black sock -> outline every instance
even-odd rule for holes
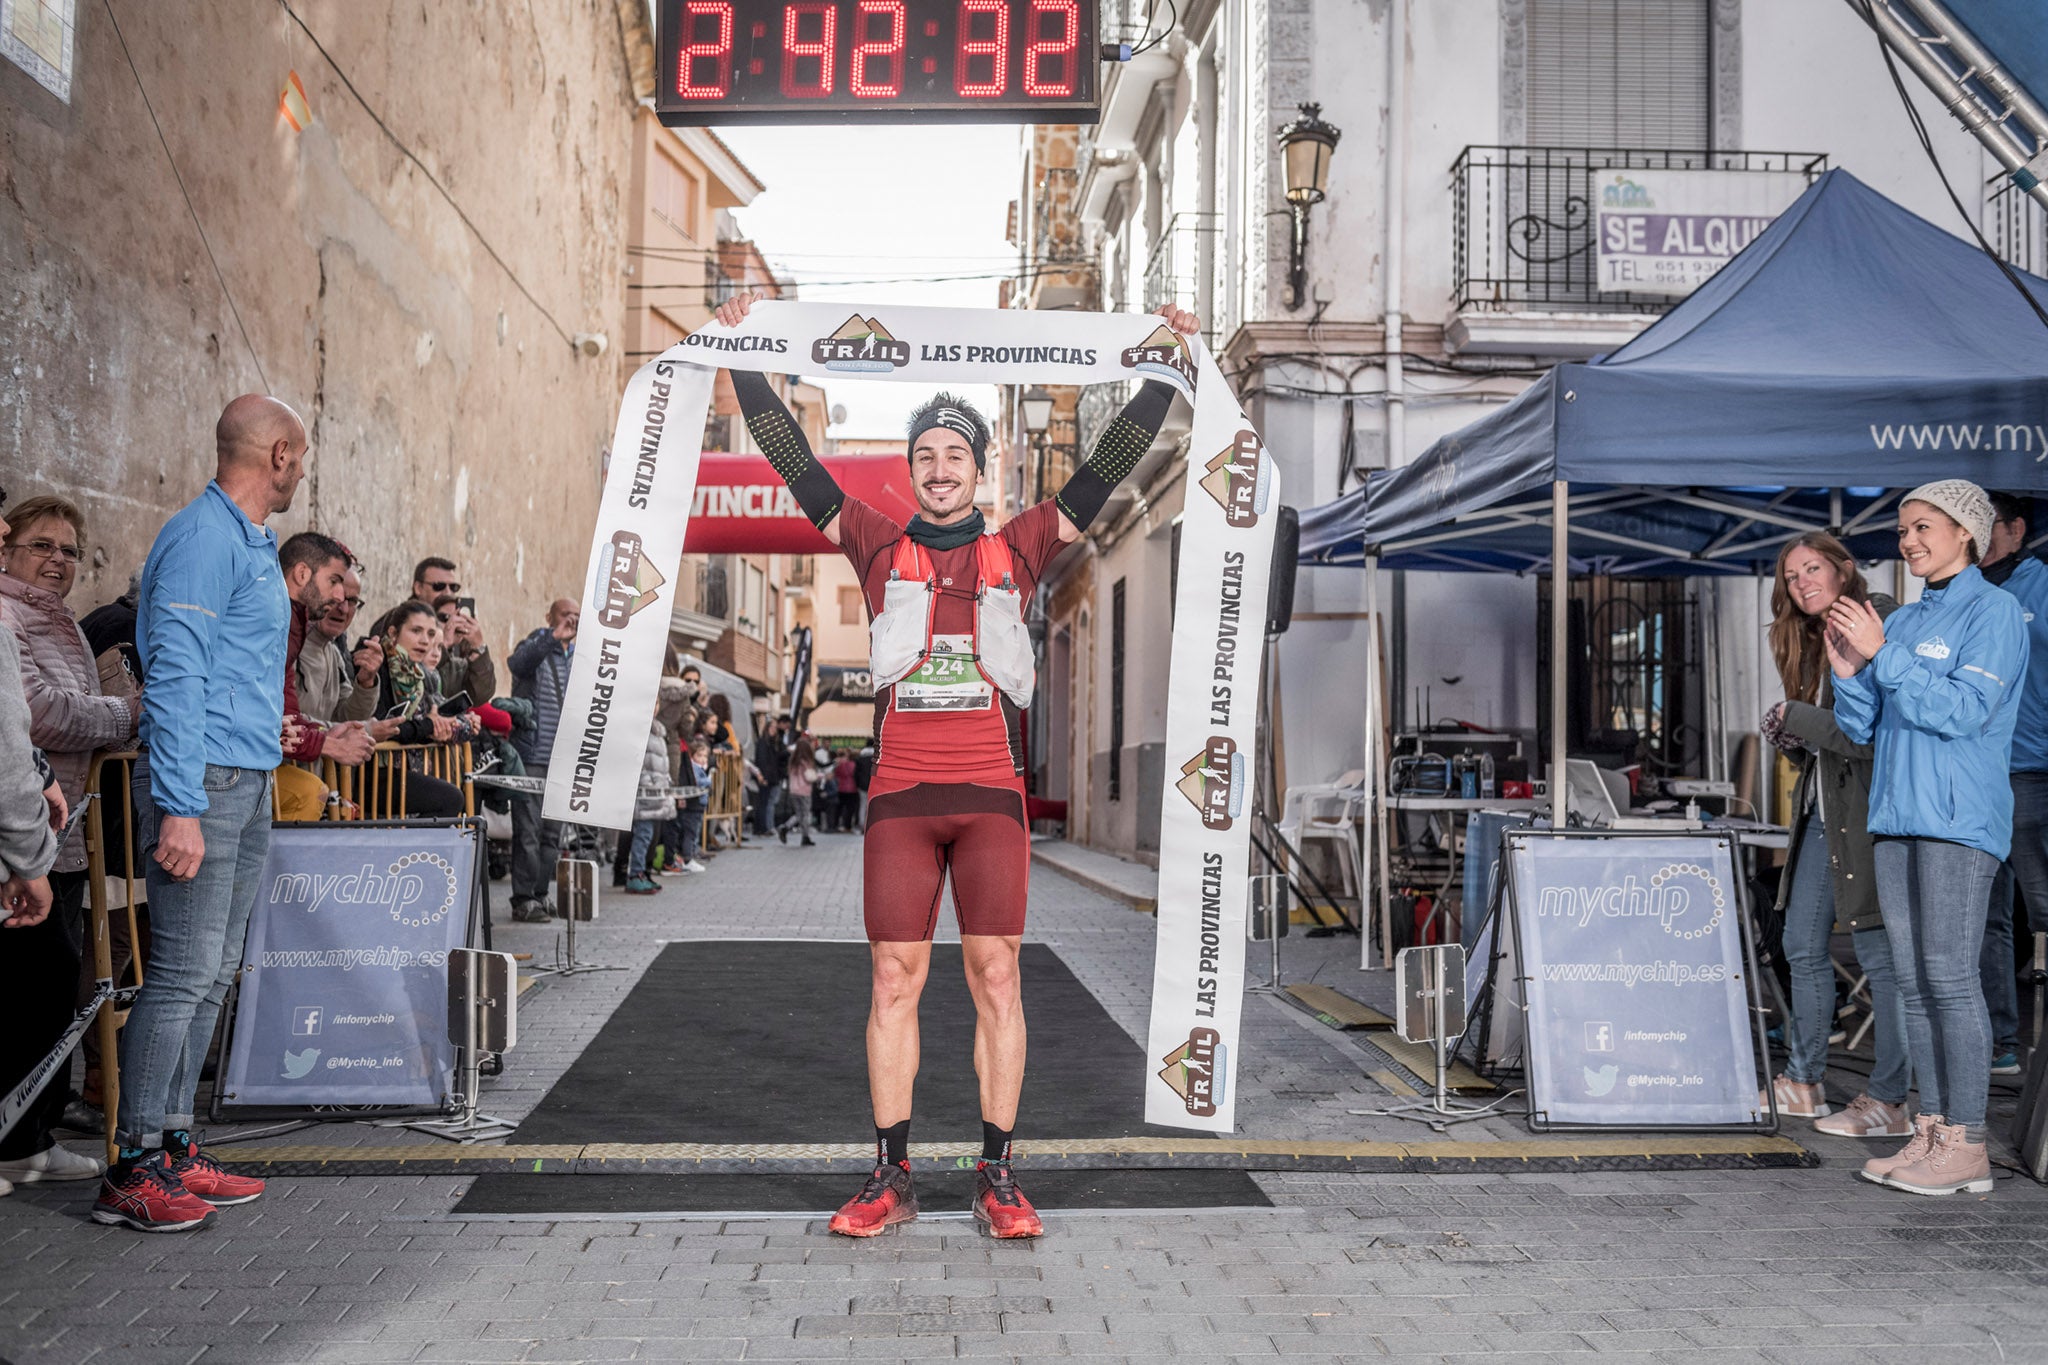
[[[890,1126],[876,1128],[877,1152],[877,1165],[892,1164],[908,1166],[908,1139],[910,1120],[906,1119]]]
[[[163,1150],[175,1156],[183,1157],[193,1143],[189,1130],[178,1129],[176,1130],[163,1130],[162,1137]]]
[[[1000,1128],[983,1119],[982,1125],[983,1139],[982,1162],[1007,1162],[1011,1159],[1012,1129]]]
[[[145,1149],[125,1146],[118,1148],[117,1159],[110,1171],[111,1177],[117,1181],[126,1177],[138,1165],[147,1160],[149,1154]]]

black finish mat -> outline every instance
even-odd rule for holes
[[[850,1169],[842,1174],[769,1174],[643,1175],[594,1177],[496,1174],[478,1177],[454,1211],[456,1215],[557,1215],[700,1213],[828,1214],[857,1192],[863,1173]],[[1203,1209],[1223,1207],[1270,1207],[1272,1203],[1246,1172],[1218,1170],[1032,1170],[1027,1162],[1018,1167],[1019,1183],[1042,1211],[1104,1209]],[[916,1186],[920,1207],[926,1213],[967,1211],[974,1190],[972,1170],[919,1173]]]
[[[682,1142],[717,1143],[863,1143],[873,1140],[864,1054],[871,954],[866,943],[718,940],[668,944],[582,1054],[517,1130],[515,1143]],[[1142,1084],[1152,1064],[1049,946],[1029,943],[1022,949],[1021,972],[1030,1043],[1017,1137],[1024,1140],[1185,1134],[1143,1123]],[[921,1008],[921,1062],[912,1142],[980,1142],[979,1101],[972,1060],[975,1015],[957,944],[939,944],[935,949]]]

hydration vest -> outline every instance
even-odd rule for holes
[[[977,581],[973,660],[982,676],[1021,709],[1030,705],[1035,685],[1035,662],[1028,630],[1023,621],[1021,593],[1015,583],[1010,545],[1000,534],[985,534],[976,540]],[[872,682],[877,691],[897,683],[922,667],[933,651],[933,629],[938,592],[931,558],[923,547],[906,535],[896,543],[882,607],[870,623]]]

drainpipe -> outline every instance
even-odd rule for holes
[[[1385,230],[1383,266],[1385,281],[1384,329],[1386,462],[1391,469],[1405,463],[1405,380],[1402,356],[1403,344],[1402,290],[1404,239],[1404,189],[1408,91],[1405,58],[1408,0],[1391,0],[1388,11],[1388,103],[1384,202]]]
[[[1217,201],[1217,178],[1218,76],[1214,41],[1201,50],[1196,63],[1196,112],[1199,143],[1197,201],[1207,219],[1197,219],[1197,270],[1196,311],[1212,331],[1220,331],[1215,314],[1215,246],[1218,217],[1214,215]]]

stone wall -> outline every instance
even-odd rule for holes
[[[538,623],[547,599],[575,592],[583,571],[622,374],[622,242],[633,100],[618,0],[558,0],[537,6],[374,0],[292,0],[286,5],[151,5],[82,3],[69,104],[0,60],[0,482],[13,497],[56,490],[84,504],[93,548],[71,602],[80,612],[119,593],[164,518],[202,488],[212,469],[211,427],[223,403],[240,392],[267,390],[298,407],[313,433],[309,478],[280,532],[314,526],[344,540],[367,562],[366,609],[378,609],[406,592],[412,562],[430,552],[456,559],[494,647]],[[279,117],[279,91],[296,68],[314,119],[302,133]],[[594,360],[574,353],[569,337],[607,332],[610,349]]]

